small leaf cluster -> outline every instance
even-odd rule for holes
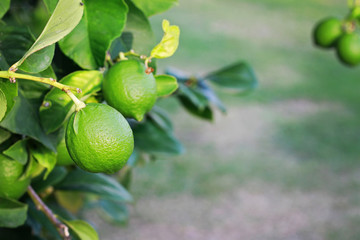
[[[128,207],[133,201],[130,191],[132,174],[134,168],[162,156],[177,155],[183,153],[184,147],[176,137],[171,119],[165,110],[157,104],[147,113],[141,123],[132,119],[127,119],[134,133],[135,149],[125,167],[113,175],[86,172],[80,169],[74,164],[67,166],[58,165],[58,146],[64,138],[66,125],[70,115],[75,111],[76,105],[63,89],[55,88],[40,82],[16,79],[14,73],[27,79],[31,76],[39,80],[45,79],[70,86],[72,90],[83,90],[75,93],[76,98],[86,103],[98,103],[105,104],[102,88],[103,75],[117,62],[128,58],[143,62],[149,71],[153,73],[156,81],[158,102],[176,98],[182,107],[194,116],[213,121],[215,108],[225,113],[226,109],[216,93],[218,89],[237,94],[248,92],[256,86],[257,81],[253,69],[245,62],[239,62],[201,76],[191,76],[173,68],[162,74],[157,74],[155,58],[162,59],[172,56],[178,48],[180,29],[165,19],[162,26],[165,35],[157,45],[148,18],[165,11],[177,4],[177,0],[156,0],[152,1],[130,0],[38,0],[34,1],[2,0],[0,7],[0,73],[10,78],[0,78],[0,158],[16,162],[21,166],[22,173],[19,179],[29,179],[32,187],[58,219],[67,226],[73,239],[100,239],[94,228],[86,220],[83,213],[89,209],[95,209],[107,220],[115,224],[125,224],[129,216]],[[49,220],[29,194],[24,194],[20,199],[13,199],[0,195],[0,237],[6,239],[62,239],[57,228]],[[0,165],[0,178],[4,173]]]

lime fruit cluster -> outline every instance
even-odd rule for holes
[[[152,73],[147,74],[144,64],[136,60],[121,60],[109,69],[104,78],[103,87],[104,98],[108,104],[116,109],[126,117],[134,118],[138,121],[142,120],[145,113],[149,111],[154,105],[157,99],[156,82]]]
[[[24,171],[24,166],[15,160],[9,158],[2,154],[0,154],[0,197],[15,199],[20,198],[26,191],[30,183],[30,178],[23,178],[25,179],[20,178]]]
[[[321,48],[329,49],[334,48],[336,52],[338,59],[343,63],[350,66],[354,66],[360,64],[360,38],[359,34],[355,32],[358,23],[359,13],[359,9],[355,8],[351,9],[349,15],[343,20],[333,17],[329,17],[322,20],[316,24],[313,33],[313,40],[315,45]]]
[[[100,172],[111,174],[121,169],[126,163],[133,151],[134,145],[133,133],[126,119],[115,109],[108,105],[97,103],[89,103],[86,107],[72,114],[67,125],[65,139],[66,146],[72,159],[78,166],[84,170],[95,173]]]

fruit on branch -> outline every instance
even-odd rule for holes
[[[355,65],[360,63],[360,37],[358,34],[354,33],[350,33],[344,35],[339,39],[336,47],[337,53],[338,58],[344,63],[350,65]]]
[[[24,166],[17,161],[9,158],[2,154],[0,154],[0,197],[16,199],[20,198],[26,191],[28,186],[30,183],[30,178],[20,178],[24,172]]]
[[[155,79],[152,73],[147,74],[144,64],[136,60],[122,60],[110,68],[104,77],[103,86],[103,91],[106,102],[120,112],[126,117],[134,118],[140,122],[143,118],[145,113],[151,109],[155,103],[157,98],[156,84]]]
[[[133,133],[126,119],[117,111],[108,105],[96,103],[91,103],[78,112],[74,112],[71,116],[67,125],[65,138],[66,146],[73,161],[81,168],[90,172],[101,172],[111,174],[121,169],[126,163],[133,151],[134,145]]]
[[[57,160],[56,165],[61,166],[66,166],[70,165],[75,163],[74,162],[70,156],[66,147],[65,138],[63,138],[57,147]]]
[[[313,39],[315,44],[320,47],[325,48],[329,48],[334,46],[336,42],[343,33],[342,28],[342,24],[341,20],[338,19],[333,17],[329,17],[322,20],[318,23],[316,25],[313,32]]]

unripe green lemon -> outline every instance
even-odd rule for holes
[[[316,24],[315,28],[313,32],[313,36],[314,42],[317,46],[321,47],[326,48],[332,47],[343,33],[342,28],[342,23],[339,19],[332,17],[324,19],[323,20]]]
[[[74,112],[71,116],[67,125],[65,140],[68,151],[74,162],[81,168],[90,172],[102,172],[111,174],[121,169],[126,163],[133,151],[134,146],[133,133],[126,119],[117,111],[108,105],[96,103],[91,103],[78,112]]]
[[[22,175],[24,170],[24,166],[15,160],[9,158],[2,154],[0,154],[0,197],[16,199],[20,198],[26,191],[30,183],[30,178],[19,180],[20,176]]]
[[[70,156],[66,147],[65,138],[63,138],[57,147],[57,160],[56,165],[61,166],[66,166],[70,165],[75,163],[74,162]]]
[[[358,34],[354,33],[348,33],[350,34],[343,35],[338,41],[336,49],[338,58],[344,63],[350,65],[355,65],[359,63],[360,63],[360,37]]]
[[[146,70],[144,64],[136,60],[123,60],[111,67],[104,77],[103,86],[103,91],[106,102],[120,112],[126,117],[134,118],[140,122],[143,118],[144,114],[150,110],[156,102],[157,96],[155,79],[152,73],[148,74],[144,71]]]

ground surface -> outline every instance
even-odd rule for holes
[[[227,116],[217,115],[215,123],[207,123],[191,117],[173,102],[167,104],[171,109],[177,135],[185,144],[187,152],[184,156],[164,158],[136,170],[132,189],[136,202],[131,209],[131,218],[127,227],[113,227],[92,216],[103,240],[144,240],[180,239],[209,240],[278,240],[313,240],[332,239],[351,240],[360,239],[360,150],[359,146],[360,138],[360,68],[350,69],[339,64],[332,53],[313,48],[310,37],[311,28],[322,16],[346,14],[345,1],[306,0],[302,1],[276,0],[272,1],[218,0],[180,0],[180,5],[165,15],[157,16],[152,19],[154,27],[159,28],[162,17],[180,25],[183,30],[180,51],[169,61],[159,62],[163,69],[165,63],[195,74],[200,74],[242,59],[248,60],[254,67],[260,81],[259,89],[247,97],[232,97],[222,94],[223,101],[230,107]]]

